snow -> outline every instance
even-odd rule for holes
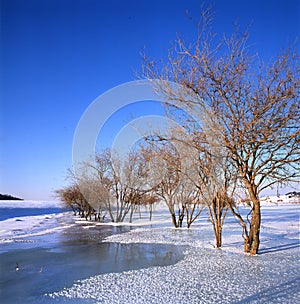
[[[268,206],[272,205],[273,204],[280,204],[281,206],[285,204],[291,205],[292,204],[299,204],[300,202],[300,198],[299,196],[285,195],[278,195],[276,196],[271,196],[261,197],[261,205]]]
[[[0,208],[62,208],[63,206],[62,202],[58,201],[29,201],[11,200],[1,200],[0,203]]]
[[[296,303],[300,301],[300,284],[299,261],[300,257],[299,242],[299,223],[300,205],[282,205],[276,206],[262,206],[262,221],[260,255],[253,257],[243,254],[243,244],[240,227],[230,215],[224,225],[223,244],[222,249],[214,249],[214,237],[209,223],[203,218],[190,229],[172,229],[167,211],[159,210],[158,214],[154,213],[154,222],[150,223],[146,218],[138,219],[143,225],[126,233],[108,236],[104,241],[108,242],[128,244],[128,243],[171,244],[184,247],[184,259],[173,265],[161,267],[152,267],[144,269],[97,275],[84,280],[78,280],[71,287],[46,295],[50,298],[61,301],[70,299],[76,303],[116,303],[260,303]],[[95,223],[84,223],[95,227]]]
[[[0,222],[0,243],[16,242],[19,240],[26,238],[48,234],[64,230],[65,229],[74,226],[74,224],[57,226],[57,221],[64,218],[66,216],[63,214],[48,214],[46,215],[32,216],[28,216],[9,219]]]
[[[211,226],[204,213],[191,228],[174,229],[171,224],[170,216],[166,208],[161,205],[155,208],[152,221],[149,221],[149,214],[145,210],[135,214],[133,223],[100,223],[88,221],[73,216],[71,212],[65,213],[18,217],[0,221],[0,244],[24,242],[36,242],[36,236],[43,235],[45,239],[58,232],[62,232],[68,228],[81,226],[87,233],[103,226],[131,226],[127,233],[115,234],[111,235],[100,241],[113,244],[165,244],[176,245],[184,251],[184,258],[175,264],[167,266],[158,266],[126,271],[101,274],[77,281],[65,288],[45,294],[45,302],[100,303],[251,303],[295,303],[300,302],[300,281],[299,262],[300,258],[299,235],[299,225],[300,205],[293,205],[282,202],[274,204],[263,202],[262,207],[262,221],[260,254],[252,258],[243,253],[242,229],[231,215],[227,216],[223,232],[223,242],[222,249],[214,249],[214,237]],[[48,208],[61,206],[56,202],[9,202],[1,203],[1,208],[9,208],[24,206],[34,208]],[[172,250],[168,254],[173,255]]]
[[[61,220],[66,216],[60,212],[59,214],[47,214],[32,216],[24,216],[11,218],[1,221],[0,222],[0,244],[2,243],[15,242],[20,241],[25,238],[48,234],[66,229],[74,224],[68,224],[57,226],[57,222],[60,218]],[[62,203],[57,201],[0,201],[0,208],[16,208],[20,209],[25,208],[35,209],[44,208],[63,208]]]
[[[155,267],[121,273],[112,273],[94,277],[78,282],[69,289],[65,289],[58,293],[60,297],[83,299],[91,299],[95,303],[234,303],[238,303],[243,300],[246,304],[251,298],[251,303],[296,303],[299,295],[296,269],[289,269],[289,274],[274,262],[267,265],[262,265],[257,261],[229,255],[225,255],[220,251],[212,250],[208,251],[188,249],[184,260],[172,266],[164,267]],[[270,278],[278,275],[280,273],[287,277],[287,281],[276,286]],[[293,291],[287,295],[285,290]],[[258,281],[254,276],[258,274]],[[293,275],[294,279],[288,280]],[[266,274],[261,276],[261,272]]]

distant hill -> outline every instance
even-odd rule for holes
[[[23,199],[15,197],[11,195],[5,194],[0,194],[0,200],[21,200],[19,201],[23,200]]]

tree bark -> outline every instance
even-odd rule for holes
[[[133,221],[134,207],[134,205],[131,206],[130,214],[130,218],[129,222],[132,223]]]
[[[249,253],[251,249],[250,240],[249,241],[249,236],[245,235],[247,236],[244,236],[244,251],[245,253]]]
[[[149,209],[149,220],[152,221],[152,216],[153,210],[152,205],[150,202]]]
[[[177,222],[175,213],[173,213],[171,214],[172,220],[172,222],[175,228],[178,228],[178,223]]]
[[[218,221],[215,226],[215,232],[214,230],[215,234],[216,242],[216,247],[219,248],[222,246],[222,227],[221,223],[218,222],[220,221]]]
[[[182,228],[182,225],[185,214],[185,207],[186,206],[182,205],[182,209],[180,210],[179,208],[178,221],[178,227]]]
[[[260,203],[261,202],[257,201],[254,203],[254,207],[252,213],[252,218],[250,228],[250,233],[249,237],[250,245],[250,255],[256,255],[258,252],[260,241],[259,235],[260,235],[261,216]]]
[[[244,252],[246,253],[250,253],[250,255],[254,255],[258,254],[258,251],[260,243],[260,236],[261,216],[261,212],[260,203],[259,199],[254,199],[252,200],[253,204],[253,208],[251,214],[251,220],[249,234],[244,237]]]

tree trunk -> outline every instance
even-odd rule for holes
[[[235,208],[233,204],[230,202],[228,205],[233,215],[239,220],[240,224],[241,225],[243,229],[244,247],[244,251],[245,253],[249,253],[250,252],[250,248],[249,235],[247,225],[244,219],[243,218]]]
[[[182,224],[183,220],[184,219],[180,218],[178,220],[178,228],[182,228]]]
[[[254,255],[258,254],[258,252],[260,241],[260,236],[259,238],[260,233],[261,217],[260,202],[257,198],[253,203],[253,208],[251,214],[252,216],[250,226],[249,236],[245,237],[244,240],[244,252],[246,253],[250,253],[250,255]]]
[[[250,240],[249,236],[244,236],[244,251],[245,253],[249,253],[251,249]]]
[[[222,246],[222,226],[220,222],[218,221],[220,220],[218,220],[215,226],[215,235],[216,243],[216,247],[219,248]]]
[[[251,216],[250,227],[248,236],[244,238],[244,252],[248,253],[252,256],[258,254],[259,244],[260,246],[260,241],[259,234],[260,236],[261,216],[261,210],[260,201],[258,196],[257,187],[254,183],[249,183],[249,181],[245,180],[244,179],[246,186],[247,186],[249,195],[253,205],[252,207]]]
[[[175,213],[173,213],[171,214],[172,218],[172,222],[175,228],[178,228],[178,223],[177,222]]]
[[[151,203],[149,206],[149,220],[152,221],[152,214],[153,210],[152,205]]]
[[[134,207],[134,205],[131,206],[130,214],[130,218],[129,222],[132,223],[133,221]]]
[[[250,232],[249,236],[251,249],[250,250],[250,255],[256,255],[258,252],[260,241],[259,235],[260,235],[261,216],[260,203],[259,201],[256,201],[252,212],[252,218],[250,228]]]
[[[185,214],[185,207],[186,206],[182,205],[182,209],[180,210],[179,208],[178,215],[178,227],[182,228],[182,225]]]

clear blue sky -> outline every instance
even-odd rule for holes
[[[163,58],[175,37],[177,32],[186,37],[191,37],[195,30],[193,23],[186,16],[186,8],[197,19],[198,14],[202,1],[184,0],[126,0],[98,0],[0,0],[1,17],[0,50],[0,193],[7,193],[29,199],[51,199],[54,190],[63,186],[65,182],[66,171],[72,164],[72,143],[75,130],[79,120],[85,109],[98,95],[119,84],[136,79],[136,72],[140,72],[141,61],[140,53],[145,46],[147,55],[156,58]],[[215,27],[218,32],[230,32],[234,21],[238,19],[243,27],[252,22],[251,41],[256,49],[265,59],[276,55],[278,51],[299,36],[300,20],[300,0],[246,0],[227,1],[215,0]],[[149,103],[119,112],[106,128],[109,136],[109,130],[114,130],[120,127],[120,122],[128,121],[130,115],[157,114],[160,110]]]

